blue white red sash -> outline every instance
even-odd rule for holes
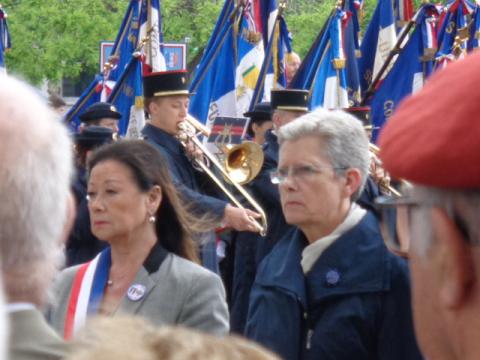
[[[110,248],[108,247],[99,254],[91,261],[80,266],[75,275],[73,282],[65,320],[64,337],[67,340],[71,339],[84,324],[88,315],[98,313],[98,309],[103,296],[105,287],[107,283],[109,271],[111,264],[111,257]]]

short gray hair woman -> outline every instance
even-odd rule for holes
[[[288,141],[294,141],[306,136],[316,136],[326,147],[326,152],[333,167],[339,169],[336,174],[342,174],[342,169],[355,168],[360,172],[361,180],[358,188],[352,195],[352,200],[357,200],[365,185],[368,174],[370,162],[369,141],[361,122],[351,115],[343,111],[338,110],[334,111],[330,111],[320,108],[313,112],[302,116],[300,121],[294,121],[286,125],[279,130],[279,143],[282,144]]]
[[[407,270],[404,260],[388,252],[382,239],[376,217],[355,203],[365,186],[370,162],[367,136],[360,121],[345,112],[318,109],[282,127],[279,131],[280,152],[278,168],[272,175],[272,182],[279,184],[282,209],[288,224],[297,226],[298,230],[283,237],[261,264],[251,294],[246,332],[248,336],[280,354],[284,358],[375,359],[422,359],[414,337],[409,298],[409,284]],[[269,319],[275,319],[274,327]]]

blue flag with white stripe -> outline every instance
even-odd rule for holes
[[[285,55],[292,52],[291,43],[291,38],[285,21],[283,17],[279,16],[276,20],[271,36],[266,47],[264,60],[252,98],[249,110],[252,110],[256,104],[262,101],[270,101],[270,93],[273,88],[286,88]]]
[[[107,101],[113,104],[122,115],[122,117],[119,121],[119,133],[130,138],[139,138],[141,135],[141,130],[145,124],[143,98],[142,75],[142,63],[139,58],[132,56],[129,63],[118,80],[116,85],[109,97]]]
[[[215,26],[204,50],[204,57],[208,55],[205,55],[213,48],[218,36],[221,32],[225,24],[232,15],[234,11],[235,7],[235,0],[226,0],[219,16],[216,22]]]
[[[259,74],[264,55],[262,35],[257,29],[253,13],[254,5],[251,1],[247,1],[244,7],[239,7],[233,16],[228,17],[221,31],[217,34],[211,34],[215,40],[208,51],[204,53],[190,86],[190,92],[196,93],[191,97],[189,113],[209,127],[215,117],[222,116],[232,117],[241,116],[248,110]]]
[[[269,4],[264,11],[268,16],[268,41],[266,44],[266,53],[263,66],[266,66],[267,71],[264,82],[263,91],[263,101],[270,101],[270,93],[272,88],[285,88],[287,84],[287,79],[285,70],[286,54],[292,53],[291,36],[283,15],[284,4],[281,4],[282,8],[278,9],[274,0],[264,2]],[[251,109],[255,105],[252,100]]]
[[[359,69],[362,94],[367,90],[372,81],[376,76],[396,43],[397,39],[394,13],[393,11],[392,0],[379,0],[376,8],[368,26],[361,44],[361,56],[359,59]]]
[[[189,113],[203,123],[211,123],[218,116],[236,116],[235,73],[235,62],[233,54],[234,48],[234,17],[229,17],[218,34],[212,35],[215,39],[209,50],[204,55],[198,67],[190,86],[190,92],[194,93],[190,100]]]
[[[143,73],[145,75],[151,72],[166,71],[166,64],[163,52],[163,27],[159,0],[142,0],[140,16],[140,24],[139,39],[140,41],[148,37],[148,42],[142,47]]]
[[[107,64],[105,64],[103,73],[97,75],[92,82],[66,114],[64,119],[72,132],[76,133],[81,122],[79,116],[91,105],[96,102],[105,101],[110,94],[115,85],[117,80],[123,72],[130,60],[138,39],[139,25],[139,8],[140,4],[138,0],[132,0],[129,4],[118,33],[112,50],[112,54]]]
[[[347,89],[346,72],[345,66],[346,62],[343,43],[343,21],[347,21],[347,16],[346,12],[340,9],[336,9],[328,30],[328,40],[314,81],[310,90],[311,94],[310,101],[310,108],[314,109],[320,106],[324,107],[328,109],[345,108],[349,106]]]
[[[303,89],[310,90],[312,87],[321,61],[328,45],[330,36],[329,32],[331,24],[334,20],[333,12],[332,15],[328,17],[323,27],[318,34],[316,39],[310,48],[309,51],[303,60],[297,72],[288,87],[294,89]]]
[[[239,118],[249,109],[260,72],[264,58],[264,51],[263,36],[261,32],[261,27],[256,20],[255,5],[254,0],[247,0],[247,5],[244,10],[239,25],[237,40],[236,76],[235,80],[236,94],[236,114]]]
[[[437,10],[434,5],[426,4],[418,10],[413,19],[417,24],[407,43],[398,56],[397,60],[376,91],[370,102],[373,126],[381,128],[391,115],[400,102],[407,96],[421,89],[426,78],[432,73],[434,64],[434,52],[436,43],[433,38],[435,27],[435,21],[438,14]],[[375,141],[378,134],[378,129],[372,134]]]
[[[448,65],[448,63],[464,57],[467,51],[467,42],[469,35],[468,27],[470,19],[478,5],[467,0],[452,0],[446,3],[446,14],[440,30],[438,34],[438,42],[439,46],[437,54],[436,65],[437,68],[443,68]]]

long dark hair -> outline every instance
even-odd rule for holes
[[[167,166],[166,160],[154,146],[142,140],[124,140],[101,147],[94,152],[88,162],[88,173],[98,164],[104,161],[113,160],[123,164],[130,169],[139,188],[143,192],[148,192],[153,186],[158,185],[162,190],[162,200],[156,215],[156,233],[161,245],[168,251],[192,261],[198,262],[198,257],[196,247],[192,237],[192,232],[195,228],[196,223],[193,217],[181,202],[172,182]]]

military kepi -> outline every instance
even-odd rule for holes
[[[372,124],[371,115],[371,108],[368,106],[353,106],[355,107],[351,107],[343,109],[345,111],[349,113],[362,122],[366,130],[378,129],[378,127],[374,127]]]
[[[271,106],[272,110],[284,110],[291,111],[308,112],[309,92],[305,90],[287,89],[280,89],[276,90],[271,90]]]
[[[114,141],[114,135],[113,131],[109,128],[98,126],[90,126],[86,128],[80,133],[74,135],[74,139],[76,144],[82,147],[87,149],[91,149]]]
[[[82,122],[86,122],[98,120],[103,118],[107,118],[120,119],[122,116],[112,104],[105,102],[97,102],[88,107],[84,113],[79,116],[79,117]]]
[[[262,103],[257,103],[252,111],[247,112],[243,114],[245,117],[249,117],[253,122],[258,121],[266,121],[271,120],[271,107],[269,102],[260,102]]]
[[[181,95],[190,95],[188,88],[187,71],[183,70],[179,71],[173,71],[157,72],[149,74],[143,77],[143,83],[144,97],[155,97]]]

